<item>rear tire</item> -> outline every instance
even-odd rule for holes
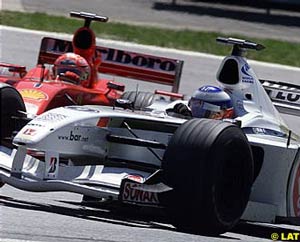
[[[9,140],[10,137],[12,137],[13,131],[17,131],[21,128],[18,122],[14,117],[22,118],[27,116],[21,111],[26,112],[25,104],[21,96],[17,90],[13,87],[4,83],[0,83],[0,109],[1,121],[0,126],[1,124],[0,131],[0,145],[11,146],[11,142]]]
[[[148,107],[152,104],[154,100],[155,94],[149,92],[145,92],[127,91],[129,92],[124,92],[121,97],[121,99],[126,99],[131,101],[134,102],[134,109],[137,110],[142,110]]]
[[[215,235],[223,233],[229,230],[238,222],[244,211],[248,202],[253,178],[253,160],[250,146],[242,130],[236,126],[228,123],[216,120],[200,119],[193,119],[186,122],[179,127],[171,138],[164,156],[162,167],[164,171],[164,182],[173,188],[166,200],[166,207],[172,222],[177,228],[186,231],[203,234]]]

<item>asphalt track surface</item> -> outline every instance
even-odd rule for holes
[[[175,230],[173,226],[169,224],[167,219],[162,211],[143,210],[128,208],[118,209],[111,205],[107,206],[96,204],[85,205],[81,203],[81,196],[64,192],[46,193],[31,193],[18,190],[7,185],[0,189],[0,241],[14,242],[19,241],[73,241],[77,242],[86,241],[122,242],[127,241],[164,241],[169,242],[192,241],[269,241],[272,233],[300,233],[300,227],[280,224],[275,225],[251,223],[242,223],[233,230],[217,237],[210,237],[179,232]],[[146,52],[144,53],[163,55],[183,59],[189,63],[186,67],[183,76],[181,91],[186,93],[199,85],[199,71],[203,80],[212,80],[217,68],[221,61],[221,57],[202,55],[195,53],[153,48],[122,43],[98,40],[96,44],[101,45]],[[1,48],[1,61],[5,61],[33,66],[35,62],[41,37],[46,33],[29,32],[22,30],[2,27],[1,33],[2,37]],[[300,69],[254,62],[252,66],[263,76],[271,72],[273,76],[285,77],[295,81]],[[141,89],[153,91],[153,85],[141,83]],[[125,81],[129,89],[136,87],[134,81]],[[54,36],[60,38],[71,38],[68,36],[48,33],[47,36]],[[198,65],[203,65],[203,70],[199,70]],[[190,70],[198,70],[198,75]],[[22,39],[22,45],[20,45],[20,39]]]

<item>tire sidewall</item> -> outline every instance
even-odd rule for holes
[[[19,111],[26,112],[26,110],[24,102],[21,96],[17,90],[11,86],[7,85],[1,85],[0,88],[0,109],[1,121],[0,126],[1,124],[0,133],[0,139],[2,143],[3,138],[10,136],[12,133],[16,128],[15,120],[11,117],[23,117],[27,116]]]
[[[250,194],[253,176],[253,160],[251,150],[246,137],[242,131],[237,126],[214,120],[208,120],[194,119],[188,121],[178,128],[170,141],[168,148],[165,153],[164,160],[162,164],[165,176],[165,182],[174,189],[169,195],[169,199],[165,200],[167,209],[172,218],[174,225],[185,230],[196,230],[202,233],[215,234],[223,233],[233,227],[239,220],[246,206]],[[224,175],[229,177],[229,181],[225,179],[228,184],[235,185],[235,182],[239,182],[241,186],[237,186],[232,188],[224,186]],[[223,203],[223,197],[226,203],[232,202],[234,206],[230,209],[226,208]],[[227,164],[231,164],[233,171],[238,174],[231,174],[230,169],[225,169]],[[230,176],[235,179],[232,183]],[[238,164],[236,170],[234,164]]]

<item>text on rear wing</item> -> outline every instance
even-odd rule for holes
[[[172,86],[172,92],[178,92],[183,65],[183,61],[169,58],[122,50],[100,46],[96,46],[96,56],[101,55],[102,62],[98,70],[101,73],[120,76],[130,78],[151,82]],[[38,64],[53,64],[57,57],[64,53],[73,51],[72,42],[64,40],[46,37],[42,39],[38,60]]]

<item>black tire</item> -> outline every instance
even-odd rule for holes
[[[0,131],[0,141],[2,145],[10,146],[11,144],[7,138],[12,136],[13,131],[16,131],[20,129],[20,124],[16,119],[11,117],[19,117],[21,118],[26,116],[25,114],[20,112],[21,111],[26,112],[25,104],[21,96],[17,90],[11,86],[3,83],[0,83],[0,113],[1,119],[0,126],[1,124]]]
[[[148,107],[152,104],[154,100],[155,94],[148,92],[144,92],[138,91],[140,92],[132,91],[127,91],[129,92],[124,92],[121,97],[121,99],[126,99],[131,101],[134,102],[134,109],[137,110],[142,110]]]
[[[251,149],[246,137],[240,128],[232,124],[216,120],[200,119],[193,119],[186,122],[179,127],[171,138],[164,156],[162,167],[164,171],[164,182],[173,188],[166,200],[166,207],[170,217],[171,221],[178,229],[195,233],[214,235],[220,234],[229,230],[238,222],[244,211],[248,202],[253,178],[253,161]]]

